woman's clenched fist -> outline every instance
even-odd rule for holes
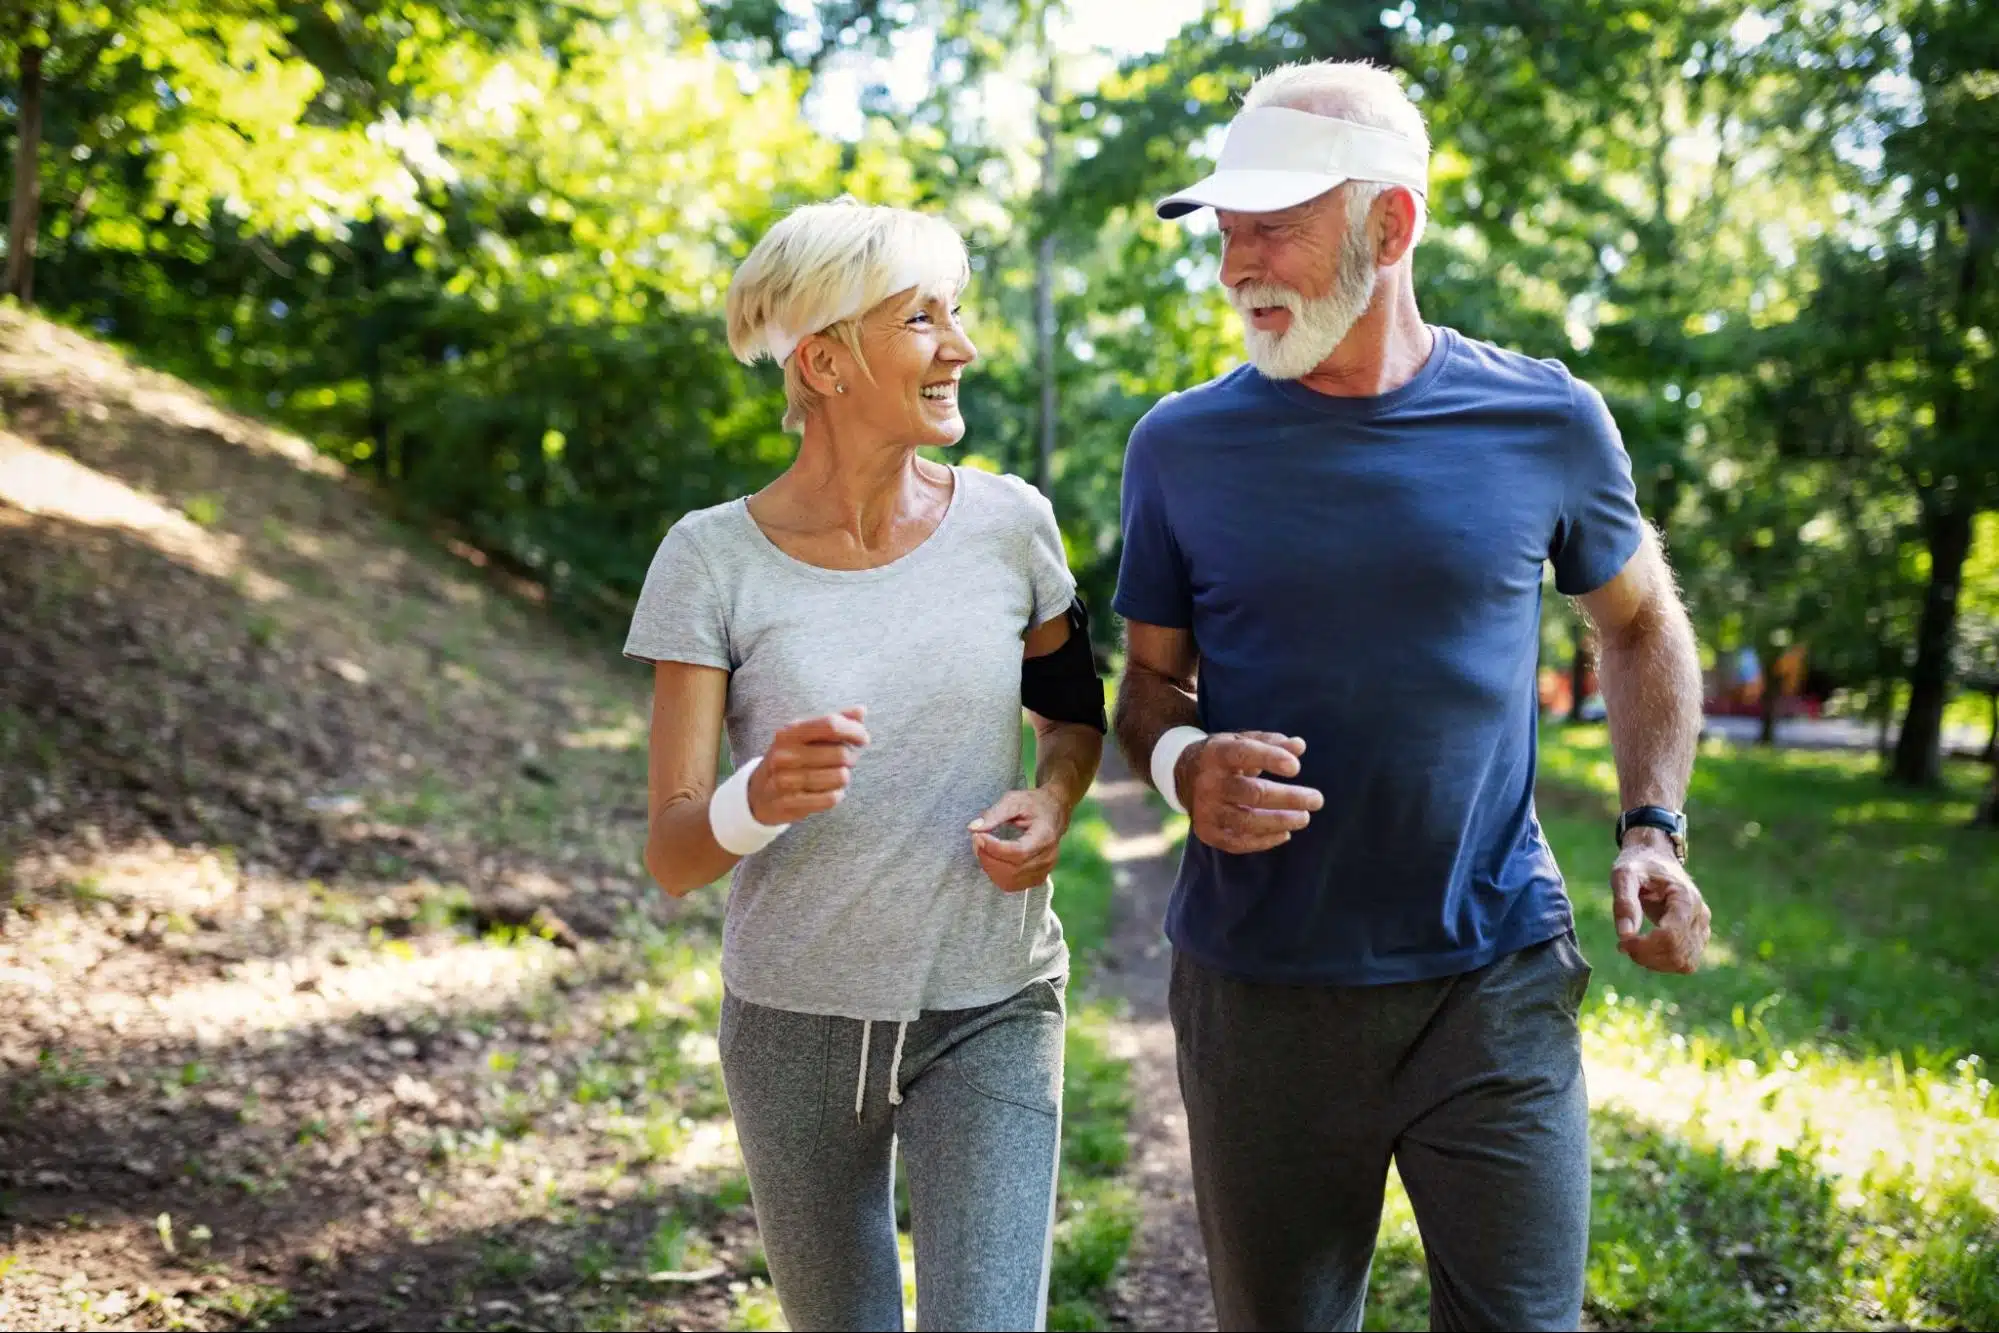
[[[763,825],[789,824],[832,808],[844,799],[857,753],[869,743],[869,735],[862,723],[866,708],[856,706],[827,715],[795,722],[778,731],[749,782],[748,800],[752,816]]]

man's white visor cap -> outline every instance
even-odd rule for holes
[[[1207,206],[1235,212],[1260,213],[1280,211],[1300,205],[1354,179],[1400,185],[1426,197],[1428,160],[1421,143],[1395,132],[1289,108],[1261,107],[1243,112],[1231,123],[1214,173],[1190,187],[1157,203],[1157,216],[1171,220]]]

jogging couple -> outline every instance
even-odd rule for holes
[[[1157,206],[1165,218],[1212,206],[1223,238],[1221,280],[1246,329],[1248,365],[1160,401],[1133,430],[1125,462],[1118,611],[1129,633],[1113,728],[1125,755],[1192,824],[1165,927],[1174,946],[1171,1009],[1213,1295],[1222,1328],[1358,1328],[1388,1165],[1395,1162],[1422,1226],[1439,1328],[1574,1329],[1581,1315],[1590,1152],[1576,1013],[1588,981],[1562,879],[1535,817],[1536,666],[1544,563],[1595,624],[1624,813],[1610,886],[1622,953],[1656,971],[1693,971],[1708,937],[1708,911],[1685,869],[1682,805],[1699,728],[1696,647],[1661,551],[1637,510],[1628,460],[1602,398],[1567,372],[1423,322],[1410,276],[1425,218],[1428,134],[1394,77],[1365,65],[1320,63],[1278,69],[1250,90],[1213,174]],[[657,550],[625,650],[655,664],[647,865],[671,894],[733,874],[725,925],[721,1061],[774,1285],[793,1329],[900,1329],[892,1163],[898,1142],[909,1177],[919,1324],[928,1329],[1036,1329],[1044,1324],[1059,1144],[1066,952],[1049,879],[1073,811],[1094,778],[1108,721],[1051,505],[1027,483],[919,457],[964,435],[957,394],[976,355],[956,313],[968,257],[948,225],[917,213],[841,203],[799,208],[758,243],[727,295],[732,349],[782,365],[797,458],[762,492],[682,518]],[[1033,780],[1022,774],[1022,705],[1038,735]],[[723,730],[736,767],[716,782]]]

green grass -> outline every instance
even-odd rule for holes
[[[1765,1058],[1776,1048],[1806,1044],[1855,1058],[1900,1056],[1906,1067],[1947,1075],[1964,1055],[1999,1052],[1999,1006],[1990,1002],[1999,950],[1999,838],[1968,826],[1986,772],[1973,764],[1952,764],[1946,792],[1923,796],[1887,787],[1865,755],[1709,747],[1700,758],[1688,804],[1693,839],[1691,867],[1716,914],[1715,944],[1699,986],[1623,968],[1617,988],[1632,1000],[1672,1002],[1676,1026],[1714,1041],[1720,1058]],[[1577,901],[1585,950],[1598,959],[1615,948],[1604,884],[1613,851],[1600,813],[1610,809],[1615,788],[1604,732],[1594,728],[1551,734],[1543,744],[1543,772],[1567,794],[1543,804],[1543,819]]]
[[[1111,1011],[1101,1002],[1080,999],[1093,956],[1107,939],[1115,886],[1112,869],[1102,852],[1110,831],[1094,801],[1086,800],[1076,813],[1055,876],[1055,902],[1072,954],[1071,1012],[1066,1034],[1062,1155],[1048,1320],[1050,1330],[1098,1329],[1108,1326],[1099,1302],[1113,1282],[1137,1227],[1138,1205],[1133,1189],[1119,1177],[1129,1154],[1129,1125],[1133,1107],[1128,1063],[1112,1054],[1105,1034]]]
[[[1594,1201],[1586,1299],[1591,1320],[1603,1328],[1988,1328],[1999,1326],[1999,1107],[1986,1064],[1999,1041],[1999,836],[1966,827],[1986,773],[1954,764],[1944,792],[1914,795],[1883,786],[1868,755],[1704,748],[1688,804],[1694,833],[1692,869],[1715,914],[1715,938],[1704,971],[1691,978],[1646,973],[1617,954],[1607,892],[1614,771],[1602,728],[1551,729],[1543,735],[1541,816],[1576,903],[1579,938],[1596,971],[1582,1021],[1594,1112]],[[1429,1288],[1407,1197],[1395,1186],[1384,1218],[1366,1327],[1422,1326]]]
[[[1090,956],[1103,945],[1108,935],[1114,892],[1113,874],[1102,850],[1111,832],[1094,800],[1086,799],[1076,812],[1063,843],[1060,861],[1052,877],[1054,886],[1053,906],[1061,920],[1073,957],[1080,970],[1088,969]]]

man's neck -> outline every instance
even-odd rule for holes
[[[1430,358],[1436,335],[1422,319],[1406,275],[1397,275],[1392,286],[1386,287],[1325,362],[1297,381],[1302,387],[1334,397],[1375,397],[1392,391],[1414,379]]]

